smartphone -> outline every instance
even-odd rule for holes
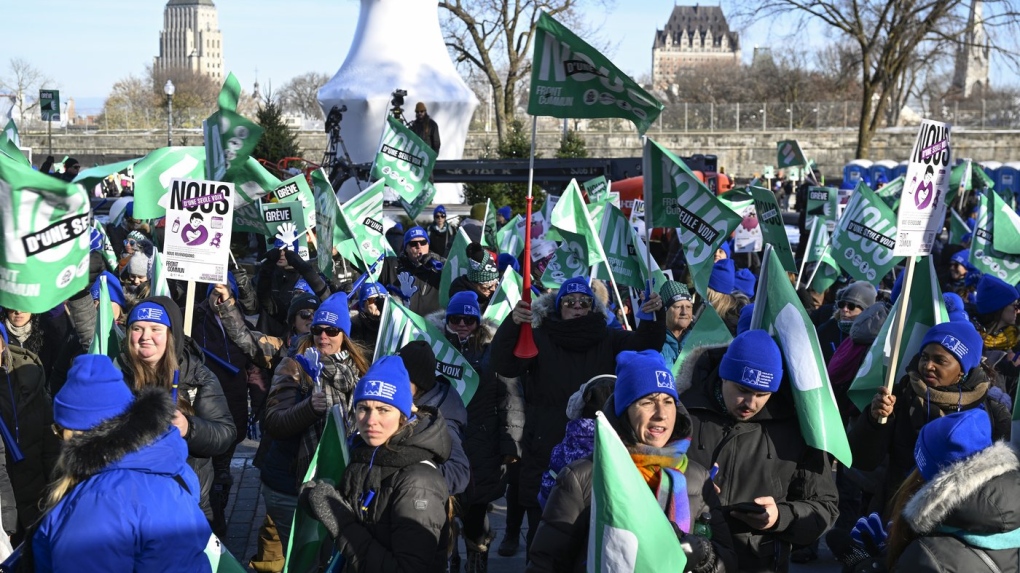
[[[766,508],[765,507],[753,502],[741,502],[724,507],[724,511],[729,512],[739,512],[757,514],[766,513]]]

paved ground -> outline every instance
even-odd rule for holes
[[[231,468],[234,484],[227,510],[228,526],[227,546],[233,555],[245,565],[256,552],[257,546],[258,529],[265,515],[265,511],[260,494],[259,470],[251,465],[258,443],[247,439],[237,449]],[[494,573],[516,573],[524,570],[525,564],[522,533],[521,547],[516,556],[507,558],[496,555],[495,547],[502,540],[505,527],[505,499],[494,503],[494,511],[490,516],[491,525],[498,535],[489,559],[489,572]],[[794,573],[811,572],[839,573],[840,567],[823,544],[820,560],[806,565],[795,565],[791,568]],[[463,556],[463,544],[460,549]]]

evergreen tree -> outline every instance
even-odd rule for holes
[[[491,199],[497,208],[509,204],[515,213],[525,214],[527,183],[486,183],[484,184],[465,184],[465,199],[468,204],[484,203],[486,199]],[[524,123],[517,118],[510,123],[506,137],[497,145],[495,150],[487,143],[481,156],[482,159],[492,158],[507,159],[528,159],[530,151],[530,134],[526,131]],[[546,193],[536,184],[533,188],[533,211],[538,211],[544,202]]]
[[[256,114],[256,121],[265,131],[252,154],[256,158],[265,160],[275,164],[280,160],[286,157],[300,157],[300,151],[297,141],[297,133],[282,120],[282,109],[279,103],[274,100],[271,94],[268,94],[263,101],[264,105],[260,106]]]
[[[575,130],[568,130],[566,137],[561,140],[560,147],[556,154],[556,158],[587,158],[588,154],[585,141]]]

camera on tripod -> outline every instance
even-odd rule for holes
[[[327,115],[325,123],[325,130],[327,133],[331,133],[335,130],[339,130],[343,117],[343,112],[346,112],[348,108],[344,105],[340,107],[334,105]]]
[[[394,118],[406,123],[403,117],[403,106],[407,95],[407,91],[403,89],[397,89],[392,92],[391,106],[392,104],[391,112]]]

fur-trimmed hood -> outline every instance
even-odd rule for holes
[[[555,303],[558,290],[544,294],[532,300],[531,307],[533,316],[532,323],[532,328],[539,328],[544,320],[550,316],[558,316],[558,310]],[[605,307],[597,297],[593,297],[594,303],[593,312],[600,314],[608,320],[609,315]]]
[[[92,430],[76,435],[64,443],[56,468],[56,474],[73,476],[78,483],[110,467],[122,467],[150,473],[162,473],[176,475],[185,470],[187,451],[183,439],[179,439],[179,456],[169,454],[163,447],[151,455],[136,455],[141,451],[159,440],[170,430],[175,408],[167,391],[156,388],[141,389],[127,411],[102,423]]]
[[[486,345],[490,343],[499,325],[498,323],[489,319],[483,319],[480,324],[480,329],[476,331],[476,336],[479,336],[481,345]],[[432,312],[426,316],[426,320],[444,334],[448,334],[445,323],[446,313],[445,309]]]
[[[710,351],[728,349],[728,344],[721,344],[717,345],[706,345],[693,348],[686,357],[676,377],[675,382],[678,394],[682,394],[692,387],[697,364],[703,355]]]
[[[969,458],[946,467],[916,493],[905,506],[902,515],[915,531],[923,535],[932,533],[940,526],[945,526],[984,533],[1012,532],[1020,528],[1020,513],[1015,510],[1016,500],[1020,492],[1020,462],[1017,451],[1004,442],[999,442]]]

